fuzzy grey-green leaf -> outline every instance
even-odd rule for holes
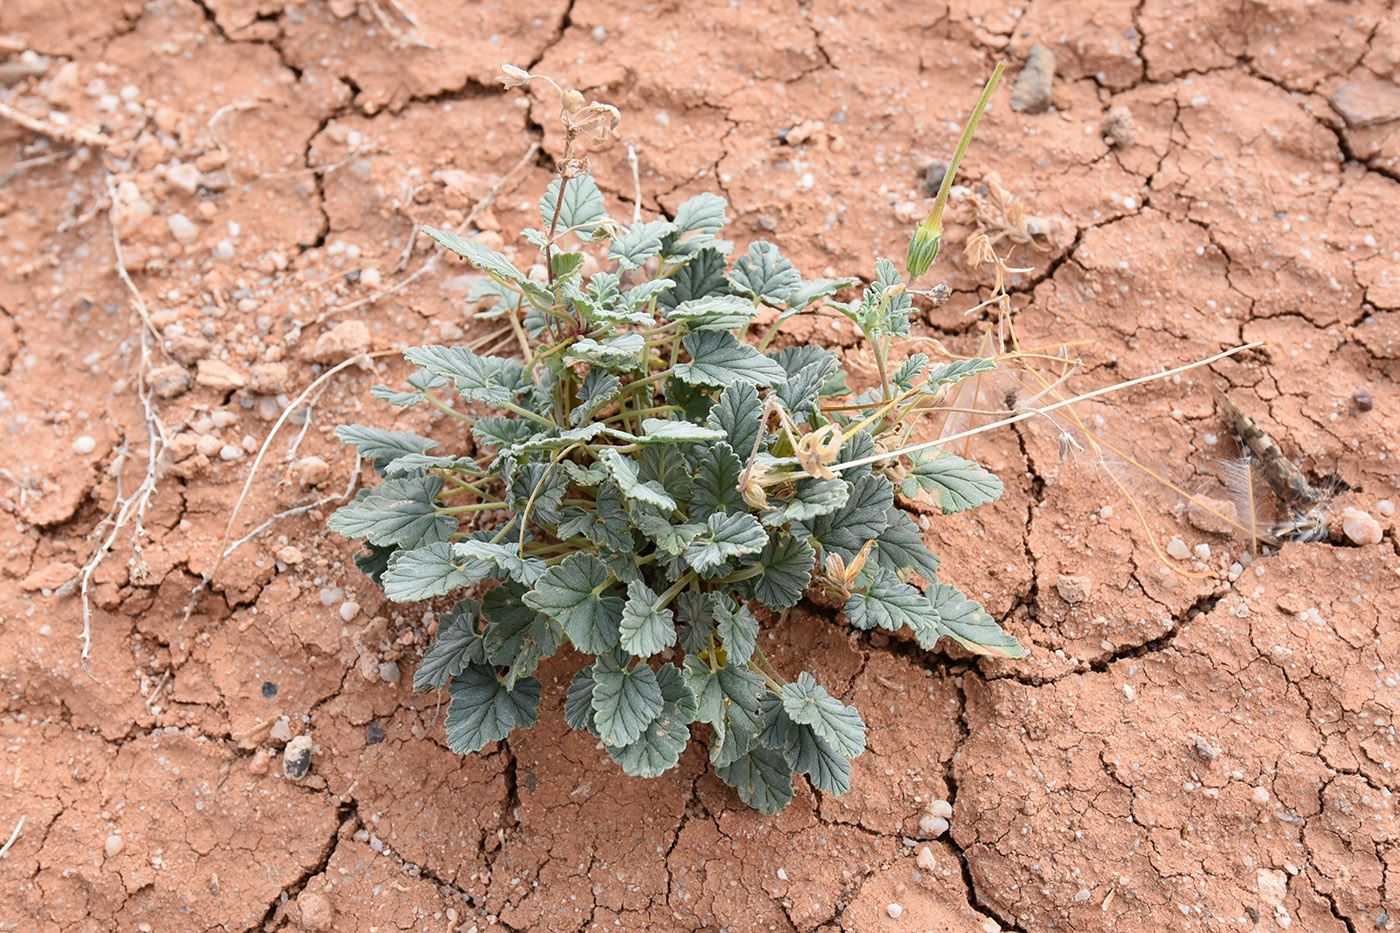
[[[387,568],[380,578],[387,598],[395,602],[417,602],[448,594],[458,588],[468,586],[485,579],[487,574],[479,572],[480,566],[458,558],[454,552],[454,545],[444,541],[429,544],[409,550],[397,550],[389,559]]]
[[[856,710],[841,703],[817,683],[810,673],[802,672],[796,680],[785,685],[782,692],[784,710],[795,723],[812,727],[816,734],[827,741],[837,753],[849,758],[861,754],[865,747],[866,727]]]
[[[536,720],[542,684],[534,677],[520,679],[510,691],[500,683],[493,668],[479,664],[471,664],[450,681],[449,690],[451,698],[445,724],[449,749],[458,753],[476,752],[490,742],[502,740],[517,726],[531,727]]]
[[[741,800],[768,816],[776,814],[790,802],[793,796],[792,772],[782,752],[757,745],[727,764],[717,767],[716,774],[726,783],[735,788]]]
[[[444,481],[436,475],[390,479],[337,510],[327,522],[331,530],[350,538],[366,538],[371,544],[411,549],[422,545],[443,541],[456,529],[457,523],[453,516],[438,513],[435,498],[441,491]]]
[[[610,651],[599,656],[593,666],[594,687],[592,697],[595,725],[602,740],[609,745],[626,746],[636,741],[651,722],[661,713],[664,701],[654,671],[644,664],[629,667],[630,657],[618,651]]]
[[[680,363],[675,368],[677,378],[690,385],[727,386],[735,382],[744,382],[761,386],[780,384],[786,376],[782,367],[753,348],[740,342],[728,331],[702,331],[685,335],[682,345],[691,358],[690,362]]]
[[[742,463],[748,463],[760,433],[760,416],[764,407],[753,384],[737,382],[723,389],[718,401],[709,414],[707,423],[726,432],[730,445]]]
[[[756,518],[747,512],[730,514],[715,513],[707,519],[705,532],[701,533],[684,552],[684,558],[701,576],[706,576],[724,564],[729,558],[758,553],[768,543],[768,536]]]
[[[560,623],[571,640],[579,650],[597,655],[610,650],[618,643],[620,622],[624,603],[620,597],[606,590],[611,578],[607,569],[595,556],[575,552],[547,571],[524,598],[526,605],[545,613]]]
[[[441,688],[470,664],[486,661],[483,641],[475,626],[479,608],[475,600],[463,599],[440,617],[435,641],[425,654],[414,677],[413,688],[418,692]]]
[[[643,581],[635,580],[627,584],[628,594],[620,624],[620,639],[623,650],[638,657],[648,657],[674,644],[676,639],[676,632],[673,613],[669,608],[655,609],[658,596]]]

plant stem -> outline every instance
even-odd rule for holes
[[[658,597],[652,606],[653,611],[659,611],[666,607],[677,595],[698,577],[693,570],[687,572]]]
[[[428,392],[424,392],[423,397],[431,406],[454,418],[464,422],[469,425],[475,425],[475,419],[469,416],[457,411]]]
[[[506,503],[493,501],[482,502],[436,509],[438,514],[453,515],[481,511],[499,510],[507,508]]]
[[[562,204],[568,180],[569,179],[561,173],[559,190],[548,233],[545,244],[544,256],[548,282],[552,287],[555,279],[553,268],[551,252],[560,214],[562,210]]]

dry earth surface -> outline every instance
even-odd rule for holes
[[[321,0],[4,0],[0,19],[0,411],[7,439],[0,471],[0,844],[24,820],[0,863],[0,929],[29,930],[1259,930],[1393,930],[1400,915],[1400,828],[1396,813],[1400,570],[1395,533],[1400,414],[1400,13],[1392,3],[1081,0],[995,3],[677,2]],[[1026,661],[989,663],[854,631],[815,607],[772,633],[778,667],[806,666],[866,713],[871,743],[841,799],[805,791],[775,820],[747,811],[694,747],[667,778],[624,780],[603,752],[564,725],[560,702],[577,654],[549,664],[539,726],[465,760],[445,749],[440,698],[410,690],[434,612],[386,604],[350,561],[355,547],[323,530],[328,504],[282,520],[234,552],[186,618],[189,593],[212,563],[254,452],[291,398],[348,354],[485,334],[464,308],[471,271],[450,260],[378,303],[349,306],[405,278],[433,255],[417,224],[456,228],[495,184],[501,193],[467,228],[500,245],[529,223],[562,141],[548,102],[491,83],[500,61],[532,66],[619,106],[638,160],[645,216],[715,187],[730,199],[738,241],[770,237],[810,276],[868,270],[875,255],[902,256],[909,228],[928,208],[923,174],[950,146],[994,61],[1009,58],[1013,80],[1035,42],[1056,54],[1052,108],[1014,112],[1003,90],[963,169],[972,189],[997,176],[1046,236],[1017,252],[1016,325],[1027,344],[1085,341],[1074,389],[1095,388],[1261,339],[1266,349],[1080,409],[1107,437],[1188,476],[1229,451],[1207,387],[1217,379],[1322,482],[1380,522],[1380,543],[1300,543],[1250,562],[1245,543],[1183,520],[1144,490],[1149,535],[1102,473],[1059,457],[1056,427],[1039,419],[977,440],[970,450],[1007,480],[998,505],[926,523],[947,574],[1032,648]],[[281,430],[233,532],[239,538],[279,511],[343,494],[356,462],[328,433],[343,420],[448,433],[426,416],[373,403],[368,388],[406,373],[391,356],[335,376],[308,419]],[[970,353],[985,317],[964,315],[988,285],[958,254],[974,218],[959,200],[940,266],[954,300],[918,319],[916,331]],[[149,474],[156,485],[90,576],[91,678],[81,667],[79,576]],[[622,144],[592,160],[616,217],[631,217],[634,187]],[[138,395],[144,323],[118,274],[113,237],[149,310],[150,407]],[[857,373],[869,365],[846,330],[805,324],[790,338],[843,347]],[[1149,542],[1176,538],[1204,580],[1169,573]],[[284,778],[281,751],[297,735],[314,743],[308,777]],[[168,435],[152,471],[150,432]],[[534,140],[544,149],[507,178]]]

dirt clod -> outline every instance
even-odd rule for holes
[[[291,473],[297,483],[304,488],[311,488],[319,486],[326,482],[329,477],[330,471],[329,465],[320,456],[309,456],[300,459],[294,463],[291,469]]]
[[[198,364],[195,380],[199,385],[221,391],[229,391],[241,388],[247,383],[247,375],[228,363],[218,359],[201,359]]]
[[[175,398],[187,392],[191,386],[191,379],[187,369],[183,366],[175,364],[154,367],[145,375],[146,383],[157,398],[167,400]]]
[[[1056,60],[1054,52],[1037,42],[1031,49],[1013,88],[1010,98],[1012,110],[1035,115],[1049,110],[1053,102],[1053,85],[1056,69]]]
[[[1400,120],[1400,86],[1391,81],[1367,81],[1344,85],[1336,90],[1330,98],[1331,105],[1351,128],[1364,128]]]
[[[318,337],[312,353],[312,360],[325,364],[338,363],[369,350],[371,345],[371,337],[369,329],[363,321],[345,321]]]
[[[334,922],[334,912],[329,901],[323,894],[305,889],[297,898],[297,906],[301,925],[308,931],[326,931],[332,929]]]

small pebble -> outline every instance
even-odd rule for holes
[[[203,359],[198,362],[196,381],[199,385],[222,391],[227,391],[241,388],[247,384],[248,379],[246,375],[223,361],[211,359]]]
[[[1183,540],[1177,537],[1173,537],[1168,543],[1166,550],[1168,555],[1174,559],[1179,560],[1186,560],[1190,559],[1192,555],[1190,549]]]
[[[1354,544],[1361,546],[1366,546],[1380,543],[1383,535],[1382,529],[1378,521],[1367,512],[1353,507],[1349,507],[1343,511],[1340,517],[1344,534]]]
[[[219,451],[219,455],[222,460],[232,461],[240,458],[245,454],[241,447],[231,444],[223,444]]]
[[[359,282],[368,289],[375,290],[379,289],[382,283],[382,275],[378,269],[371,267],[371,268],[362,269]]]
[[[279,561],[289,566],[295,566],[301,563],[304,559],[304,555],[300,549],[292,545],[286,545],[276,551],[276,556]]]
[[[383,727],[376,722],[372,722],[366,728],[365,737],[366,745],[374,745],[382,743],[386,737],[386,732]]]
[[[329,478],[329,466],[324,460],[316,456],[308,456],[297,461],[293,466],[291,471],[293,476],[299,484],[305,488],[319,486]]]
[[[342,603],[339,609],[339,614],[343,621],[349,622],[355,618],[359,613],[361,608],[359,604],[353,600]]]
[[[326,587],[321,590],[319,594],[319,600],[322,605],[328,607],[340,601],[344,594],[342,589],[338,587]]]
[[[780,880],[785,882],[788,881],[788,876],[784,869],[780,867],[777,871],[777,878]]]
[[[72,452],[78,455],[86,455],[92,453],[96,447],[96,443],[95,439],[87,435],[82,435],[75,439],[72,445]]]
[[[1373,398],[1371,394],[1368,390],[1363,388],[1355,391],[1353,397],[1353,401],[1358,411],[1365,412],[1372,410],[1373,406]]]
[[[167,218],[167,225],[172,236],[181,243],[189,243],[197,238],[199,231],[197,226],[183,214],[177,213]]]
[[[949,801],[937,799],[930,802],[928,809],[928,813],[936,818],[951,819],[953,812],[953,807]]]
[[[1196,545],[1192,550],[1197,559],[1204,561],[1209,559],[1211,555],[1211,550],[1209,544],[1203,542]]]
[[[394,684],[398,682],[401,675],[399,667],[395,661],[386,661],[379,664],[379,675],[382,680],[387,683]]]
[[[309,931],[330,931],[334,924],[334,911],[329,901],[323,894],[307,889],[299,894],[296,901],[299,912],[300,926]]]
[[[902,916],[903,910],[902,904],[892,903],[887,906],[887,913],[891,919],[898,919]]]
[[[120,854],[124,849],[124,840],[122,836],[114,834],[106,838],[104,849],[107,857],[114,857]]]
[[[949,823],[947,819],[934,816],[926,813],[919,821],[919,829],[923,838],[937,838],[947,832],[949,828]]]
[[[286,777],[293,780],[298,780],[304,777],[310,771],[312,748],[313,743],[309,736],[301,735],[291,740],[287,745],[284,751],[283,762],[283,772]]]
[[[196,450],[199,454],[209,457],[217,455],[224,445],[222,443],[218,437],[210,434],[205,434],[198,437],[196,444]]]
[[[1252,801],[1257,805],[1262,806],[1267,805],[1270,799],[1268,790],[1261,786],[1257,786],[1253,791],[1251,797]]]
[[[233,243],[228,239],[222,239],[216,245],[213,250],[214,257],[222,261],[230,261],[235,257],[236,253]]]
[[[919,868],[925,871],[932,871],[936,866],[936,859],[930,848],[926,846],[919,851],[916,861]]]
[[[1387,499],[1381,499],[1376,504],[1376,509],[1382,516],[1389,517],[1395,514],[1396,508],[1393,502]]]
[[[154,368],[146,374],[146,384],[157,397],[163,399],[170,399],[178,396],[189,390],[191,386],[191,380],[188,371],[182,366],[174,363]]]
[[[171,186],[189,194],[194,194],[198,187],[200,171],[192,164],[183,163],[171,166],[166,172],[166,180]]]
[[[273,742],[285,744],[291,740],[292,736],[290,725],[287,717],[280,717],[273,725],[269,731],[268,735],[268,739]]]

